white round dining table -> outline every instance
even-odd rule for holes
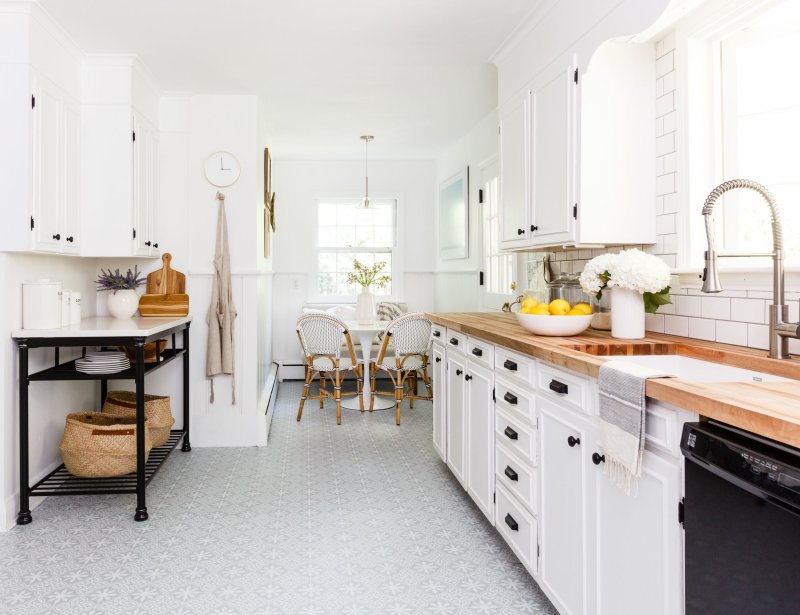
[[[362,397],[364,401],[364,409],[369,410],[371,387],[369,375],[369,370],[372,348],[372,343],[376,335],[384,330],[390,321],[375,321],[371,323],[360,323],[354,320],[345,320],[345,324],[352,336],[356,338],[361,346],[364,381],[362,392]],[[376,396],[373,408],[376,410],[392,408],[395,404],[394,399]],[[342,407],[350,409],[360,409],[358,396],[342,399]]]

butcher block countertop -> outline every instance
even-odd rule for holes
[[[613,339],[609,332],[590,329],[575,337],[554,337],[538,336],[526,331],[517,323],[515,315],[506,313],[439,313],[426,315],[433,322],[594,378],[598,378],[600,365],[615,355],[658,354],[675,354],[767,373],[796,380],[792,382],[691,382],[677,378],[651,379],[646,383],[646,396],[663,401],[793,446],[800,447],[800,357],[789,360],[774,360],[766,357],[766,351],[666,335],[651,333],[643,340],[629,341]]]

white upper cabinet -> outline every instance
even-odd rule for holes
[[[546,12],[533,12],[531,26],[521,29],[493,59],[498,67],[500,129],[502,249],[521,249],[598,244],[638,244],[655,242],[655,168],[653,119],[655,115],[653,89],[655,65],[651,43],[603,41],[640,32],[651,26],[668,4],[668,0],[648,2],[599,0],[589,6],[576,0],[563,0]]]
[[[158,144],[157,131],[148,121],[134,114],[133,119],[133,200],[134,222],[134,251],[137,256],[153,256],[159,253],[157,218],[157,174]]]

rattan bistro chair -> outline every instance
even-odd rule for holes
[[[396,409],[396,424],[401,425],[401,404],[404,399],[408,399],[411,408],[415,399],[432,400],[431,383],[427,373],[427,368],[432,339],[432,323],[421,313],[408,313],[394,320],[387,327],[377,357],[370,365],[371,390],[370,411],[373,411],[375,394],[380,392],[375,389],[376,374],[382,370],[387,372],[393,384]],[[418,378],[423,379],[428,395],[419,395],[417,390]],[[387,391],[382,394],[392,394]]]
[[[304,388],[297,416],[297,421],[301,420],[304,404],[307,399],[320,399],[320,408],[324,408],[324,400],[332,398],[336,403],[337,424],[341,424],[341,385],[348,371],[354,372],[357,379],[357,393],[362,413],[365,407],[362,396],[363,378],[363,370],[356,357],[349,331],[342,321],[332,316],[313,313],[299,317],[296,328],[306,360]],[[310,387],[315,375],[319,375],[319,395],[310,395]],[[332,385],[332,392],[326,389],[326,377]],[[341,357],[343,347],[350,356]]]

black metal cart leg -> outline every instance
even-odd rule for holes
[[[184,432],[182,448],[183,453],[191,451],[191,446],[189,437],[190,407],[189,369],[189,322],[183,332],[183,344],[185,351],[183,355],[183,426]]]
[[[144,339],[136,339],[135,348],[136,353],[135,364],[136,410],[137,475],[136,486],[136,494],[137,502],[134,521],[144,521],[148,519],[145,491],[146,487],[145,478],[145,424],[144,355]]]
[[[28,362],[28,351],[27,340],[18,340],[19,358],[19,402],[20,422],[19,426],[20,482],[19,510],[16,524],[23,525],[33,522],[29,502],[29,462],[28,403],[29,399]]]
[[[100,396],[100,410],[102,411],[103,406],[105,402],[107,395],[108,383],[107,379],[101,379]]]

